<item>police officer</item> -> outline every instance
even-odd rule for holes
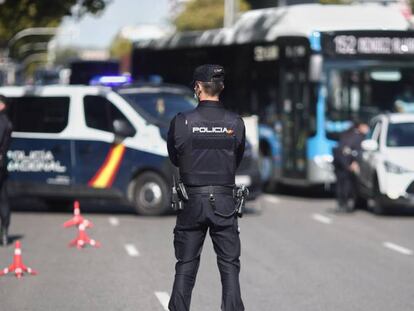
[[[336,179],[337,183],[336,188],[337,205],[338,204],[337,210],[341,212],[349,212],[354,209],[355,201],[351,204],[350,200],[356,198],[356,176],[359,172],[359,166],[357,160],[361,153],[361,144],[369,130],[368,125],[359,121],[355,121],[353,127],[343,133],[340,137],[339,144],[334,150],[334,163]]]
[[[218,65],[202,65],[195,69],[193,79],[194,91],[199,103],[197,108],[188,112],[178,114],[171,122],[168,137],[168,148],[169,156],[173,164],[179,167],[181,180],[185,185],[189,198],[182,210],[178,212],[176,225],[174,231],[174,245],[177,262],[176,267],[175,279],[168,310],[175,311],[183,311],[190,310],[191,295],[194,286],[199,265],[203,243],[208,230],[212,239],[222,282],[222,296],[221,309],[225,311],[244,311],[244,306],[242,301],[239,282],[240,262],[240,245],[237,212],[233,195],[235,180],[235,172],[242,159],[245,145],[245,129],[243,121],[238,115],[225,109],[219,100],[219,96],[224,87],[224,68]]]
[[[12,129],[12,125],[7,116],[6,111],[7,106],[5,97],[0,95],[0,209],[1,227],[0,232],[2,245],[4,246],[8,244],[8,230],[10,222],[10,209],[8,201],[6,181],[7,175],[7,152],[9,147]]]

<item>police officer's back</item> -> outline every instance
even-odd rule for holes
[[[240,262],[240,242],[238,229],[237,210],[234,197],[235,172],[243,157],[245,141],[245,130],[243,121],[238,115],[225,109],[218,99],[223,88],[224,70],[220,65],[204,65],[197,68],[194,73],[194,91],[199,100],[199,104],[197,108],[191,111],[179,114],[171,122],[168,138],[168,149],[170,158],[174,165],[178,166],[181,179],[185,186],[189,197],[182,211],[178,211],[176,226],[174,230],[174,244],[177,261],[175,279],[169,307],[170,310],[186,311],[190,309],[191,293],[194,286],[204,239],[208,230],[212,239],[217,256],[217,260],[223,286],[222,301],[222,310],[229,311],[244,311],[244,306],[241,298],[239,282]]]

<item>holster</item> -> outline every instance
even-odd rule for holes
[[[176,211],[183,210],[184,208],[184,203],[188,201],[188,195],[186,189],[184,185],[181,181],[177,183],[176,184],[175,179],[173,182],[171,198],[171,205],[172,209]]]

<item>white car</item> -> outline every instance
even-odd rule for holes
[[[371,128],[369,139],[362,141],[362,153],[359,158],[360,168],[358,179],[358,190],[359,194],[363,200],[374,199],[374,212],[381,214],[386,213],[389,207],[399,205],[414,207],[414,114],[394,113],[396,114],[383,114],[378,116],[373,119],[370,126]]]

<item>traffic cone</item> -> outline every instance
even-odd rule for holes
[[[22,277],[24,272],[26,272],[32,275],[37,275],[37,272],[30,268],[25,266],[22,260],[22,254],[20,241],[16,241],[13,262],[9,267],[4,269],[0,272],[0,276],[6,275],[6,274],[14,272],[17,278],[21,278]]]
[[[63,227],[67,228],[73,226],[78,226],[83,223],[85,224],[87,228],[93,227],[93,223],[88,220],[85,219],[81,214],[80,210],[80,206],[79,201],[75,201],[74,204],[74,214],[73,218],[67,221],[63,224]]]
[[[79,250],[87,245],[90,245],[96,247],[100,247],[100,243],[95,240],[90,238],[86,233],[85,230],[87,226],[88,225],[84,222],[79,225],[78,230],[79,230],[78,235],[75,239],[70,242],[69,246],[71,247],[76,246]]]

